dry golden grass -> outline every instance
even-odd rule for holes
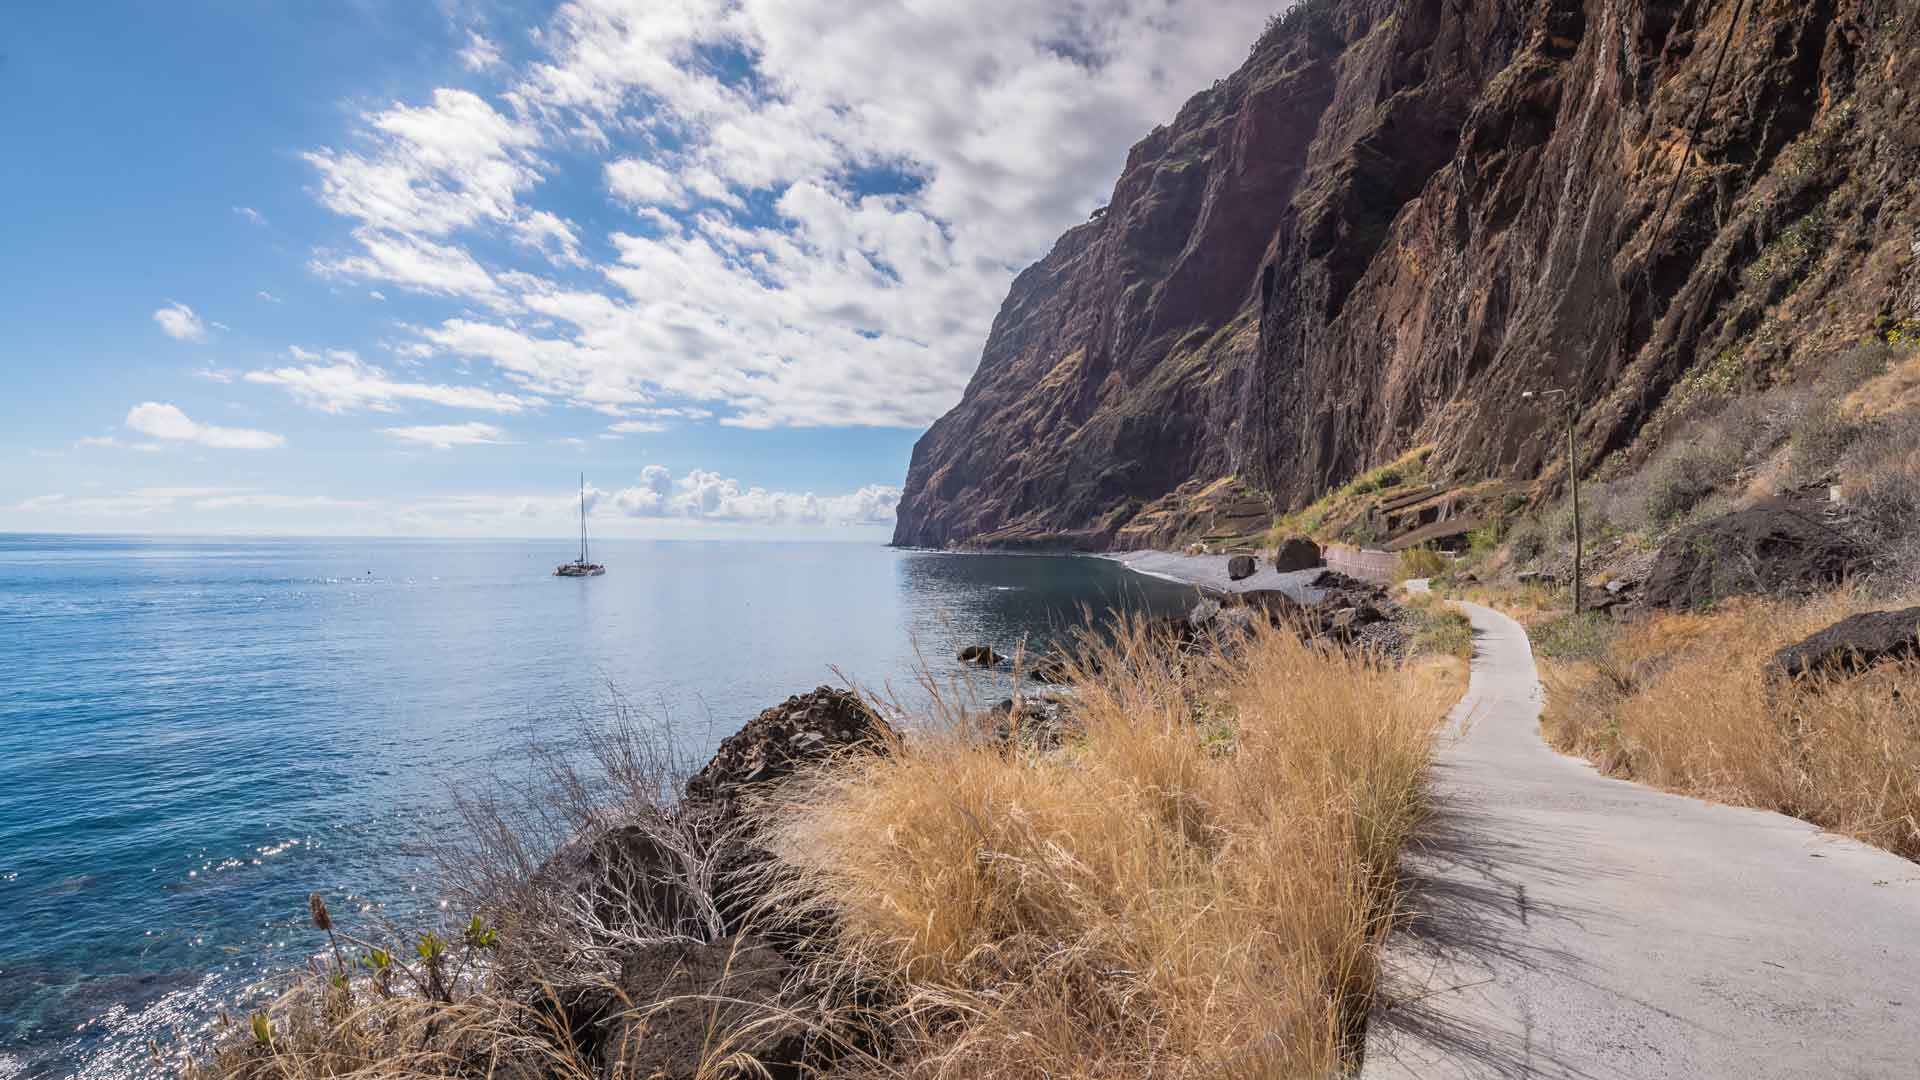
[[[774,904],[791,913],[812,903],[836,916],[829,961],[837,981],[883,1003],[876,1022],[894,1041],[901,1075],[942,1078],[1293,1077],[1333,1073],[1347,1056],[1375,977],[1375,951],[1390,923],[1394,859],[1422,813],[1421,785],[1433,728],[1458,692],[1457,665],[1388,670],[1317,651],[1284,632],[1261,632],[1232,659],[1175,657],[1133,628],[1077,688],[1083,731],[1057,752],[1008,752],[961,729],[915,738],[904,753],[817,776],[774,813],[782,859],[797,875]]]
[[[1920,350],[1901,357],[1896,355],[1890,361],[1886,369],[1851,391],[1844,399],[1843,407],[1853,414],[1868,418],[1882,417],[1920,410]]]
[[[1463,664],[1450,657],[1425,657],[1403,668],[1385,668],[1263,629],[1228,653],[1179,654],[1135,624],[1084,654],[1073,690],[1081,723],[1055,750],[1017,739],[1009,750],[965,721],[925,728],[889,756],[845,761],[800,777],[759,802],[764,839],[776,850],[756,928],[779,936],[800,959],[806,1015],[708,997],[623,1003],[629,1016],[694,1003],[713,1012],[700,1080],[764,1076],[741,1051],[758,1027],[797,1024],[843,1052],[835,1078],[1293,1077],[1330,1074],[1349,1062],[1375,979],[1375,953],[1393,918],[1395,857],[1422,815],[1422,780],[1434,728],[1463,686]],[[236,1022],[215,1052],[183,1065],[188,1080],[424,1080],[429,1077],[582,1080],[634,1080],[569,1028],[557,997],[619,993],[610,929],[530,902],[514,875],[537,863],[518,837],[495,838],[499,883],[467,878],[468,899],[501,917],[498,942],[449,941],[441,980],[429,987],[411,956],[380,986],[362,971],[345,987],[320,963],[254,1019]],[[652,804],[667,764],[618,738],[596,749],[626,801]],[[584,803],[579,775],[560,770],[563,823],[608,812]],[[349,963],[369,946],[342,937]],[[517,827],[495,814],[484,819],[504,835]],[[640,927],[621,938],[686,929]],[[562,973],[559,990],[540,974]]]
[[[1840,594],[1814,603],[1747,602],[1710,615],[1663,615],[1624,629],[1593,659],[1543,663],[1549,695],[1543,728],[1556,747],[1591,758],[1605,771],[1671,790],[1786,813],[1913,858],[1920,858],[1920,730],[1913,703],[1920,700],[1920,664],[1888,665],[1857,678],[1803,686],[1782,686],[1766,678],[1761,665],[1778,649],[1870,605]]]

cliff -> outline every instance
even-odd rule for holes
[[[1842,344],[1911,327],[1920,316],[1920,109],[1919,2],[1897,0],[1314,0],[1268,29],[1241,70],[1190,100],[1176,119],[1135,146],[1104,213],[1069,232],[1012,286],[963,400],[915,446],[894,540],[905,545],[1100,549],[1180,485],[1237,476],[1292,508],[1415,445],[1433,444],[1430,473],[1441,482],[1534,477],[1554,465],[1555,417],[1518,398],[1524,388],[1568,386],[1583,400],[1583,468],[1646,449],[1669,417],[1706,398],[1802,373]]]

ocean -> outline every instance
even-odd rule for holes
[[[572,556],[570,542],[0,536],[0,1080],[48,1077],[118,1078],[155,1075],[149,1040],[168,1050],[207,1033],[219,1012],[319,949],[304,917],[307,893],[325,891],[343,920],[428,917],[435,906],[426,840],[449,825],[454,788],[523,769],[530,738],[565,738],[616,696],[668,724],[687,753],[703,755],[750,717],[792,694],[847,680],[912,704],[922,699],[916,672],[951,681],[968,677],[954,655],[963,644],[1044,644],[1112,606],[1167,614],[1190,606],[1193,591],[1095,558],[936,554],[849,543],[600,541],[594,551],[609,573],[596,579],[553,579],[550,568]]]

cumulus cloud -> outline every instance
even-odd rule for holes
[[[506,433],[495,425],[478,422],[457,424],[389,427],[384,429],[386,434],[401,441],[426,445],[443,451],[459,445],[497,444],[507,442]]]
[[[604,180],[609,191],[622,200],[636,206],[648,205],[679,206],[684,200],[685,192],[673,174],[652,162],[631,158],[624,158],[608,163],[604,169]]]
[[[944,7],[885,0],[852,8],[826,0],[578,0],[559,7],[528,64],[499,72],[509,89],[492,102],[465,90],[439,89],[428,104],[396,104],[363,116],[368,151],[313,150],[323,202],[353,222],[357,252],[316,257],[315,268],[483,304],[421,329],[421,345],[485,361],[533,393],[609,409],[667,396],[702,403],[736,426],[923,425],[957,401],[1011,277],[1104,199],[1130,143],[1170,117],[1188,95],[1235,67],[1273,7],[1272,0],[992,0]],[[573,224],[536,204],[542,180],[586,155],[606,196],[630,221],[605,237],[614,257],[590,260]],[[556,278],[476,259],[478,251],[537,252]],[[490,233],[518,244],[467,247]]]
[[[769,490],[745,484],[712,471],[693,469],[677,480],[665,466],[650,465],[643,469],[638,484],[608,492],[593,491],[589,509],[604,507],[616,514],[640,518],[678,518],[691,520],[748,523],[816,525],[870,525],[891,523],[901,492],[896,486],[868,485],[851,493],[830,496]]]
[[[362,362],[355,352],[332,349],[322,354],[295,346],[288,351],[298,363],[268,370],[247,372],[243,377],[246,382],[281,387],[305,404],[325,412],[340,413],[360,409],[394,411],[403,402],[415,401],[457,408],[500,413],[518,413],[541,404],[540,399],[477,387],[399,381],[378,367]]]
[[[153,312],[152,317],[164,333],[177,340],[196,342],[204,342],[208,336],[207,324],[188,306],[177,302],[169,302],[169,304]]]
[[[190,443],[216,449],[269,449],[283,446],[286,440],[280,435],[260,430],[214,426],[193,421],[181,409],[169,403],[145,402],[131,408],[124,422],[129,429],[161,441]]]

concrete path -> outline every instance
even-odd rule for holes
[[[1590,766],[1552,751],[1537,732],[1541,695],[1527,639],[1520,625],[1490,609],[1462,603],[1477,632],[1470,690],[1454,713],[1455,735],[1443,746],[1435,768],[1436,816],[1408,861],[1413,917],[1388,943],[1385,993],[1370,1022],[1362,1079],[1481,1077],[1703,1078],[1920,1077],[1920,866],[1780,815],[1710,804],[1603,777]]]

